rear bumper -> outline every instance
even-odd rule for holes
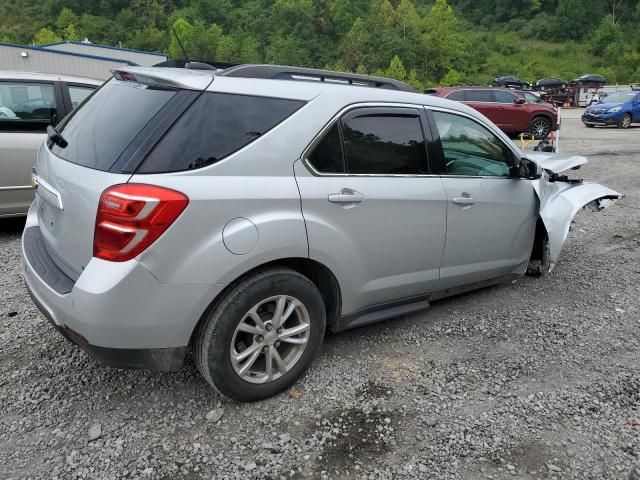
[[[179,370],[183,363],[186,347],[150,349],[127,349],[103,347],[90,344],[84,337],[66,326],[61,326],[55,323],[49,311],[33,293],[28,283],[27,288],[32,300],[54,328],[66,339],[80,347],[97,361],[109,367],[127,369],[144,369],[158,371],[172,371]]]
[[[33,238],[40,231],[36,221],[30,214],[22,237],[22,263],[25,282],[33,301],[59,332],[104,364],[121,368],[142,368],[156,370],[174,370],[180,368],[194,327],[209,304],[222,289],[223,285],[169,285],[160,282],[136,260],[118,263],[92,259],[75,282],[56,270],[45,249],[33,244]]]

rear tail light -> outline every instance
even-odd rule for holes
[[[94,236],[94,256],[105,260],[122,262],[132,259],[145,250],[161,236],[180,215],[189,203],[188,197],[181,192],[157,186],[141,184],[121,184],[109,188],[102,193],[98,208]]]

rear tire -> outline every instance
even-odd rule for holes
[[[551,131],[552,126],[552,122],[548,118],[539,116],[532,119],[529,125],[529,133],[533,134],[536,140],[540,140],[547,137]]]
[[[629,113],[625,113],[620,121],[617,126],[622,129],[626,129],[630,127],[632,122],[632,118],[630,114]]]
[[[287,268],[275,268],[259,272],[241,281],[213,306],[200,323],[194,335],[193,349],[196,366],[207,382],[224,395],[235,400],[247,402],[268,398],[293,385],[306,370],[318,353],[324,336],[326,320],[325,307],[320,293],[316,287],[307,277]],[[291,334],[293,328],[299,329],[301,333]],[[283,318],[288,315],[280,326],[278,318]],[[278,307],[285,314],[277,315]]]

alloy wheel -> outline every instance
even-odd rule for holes
[[[300,359],[308,343],[311,327],[309,314],[302,302],[292,296],[280,295],[262,300],[247,312],[237,326],[231,341],[230,358],[235,372],[244,380],[251,383],[267,383],[280,378],[292,369]]]
[[[623,117],[622,122],[623,129],[624,128],[628,128],[631,124],[631,120],[632,120],[630,116],[625,114]]]
[[[531,134],[532,132],[537,139],[544,138],[549,134],[550,130],[550,126],[548,121],[544,119],[538,119],[533,122],[531,129]]]

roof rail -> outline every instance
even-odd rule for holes
[[[404,82],[395,79],[317,69],[275,65],[249,65],[240,65],[229,68],[218,74],[222,76],[252,78],[273,79],[277,79],[301,81],[317,81],[335,84],[352,85],[395,90],[411,92],[417,92],[414,88]]]

